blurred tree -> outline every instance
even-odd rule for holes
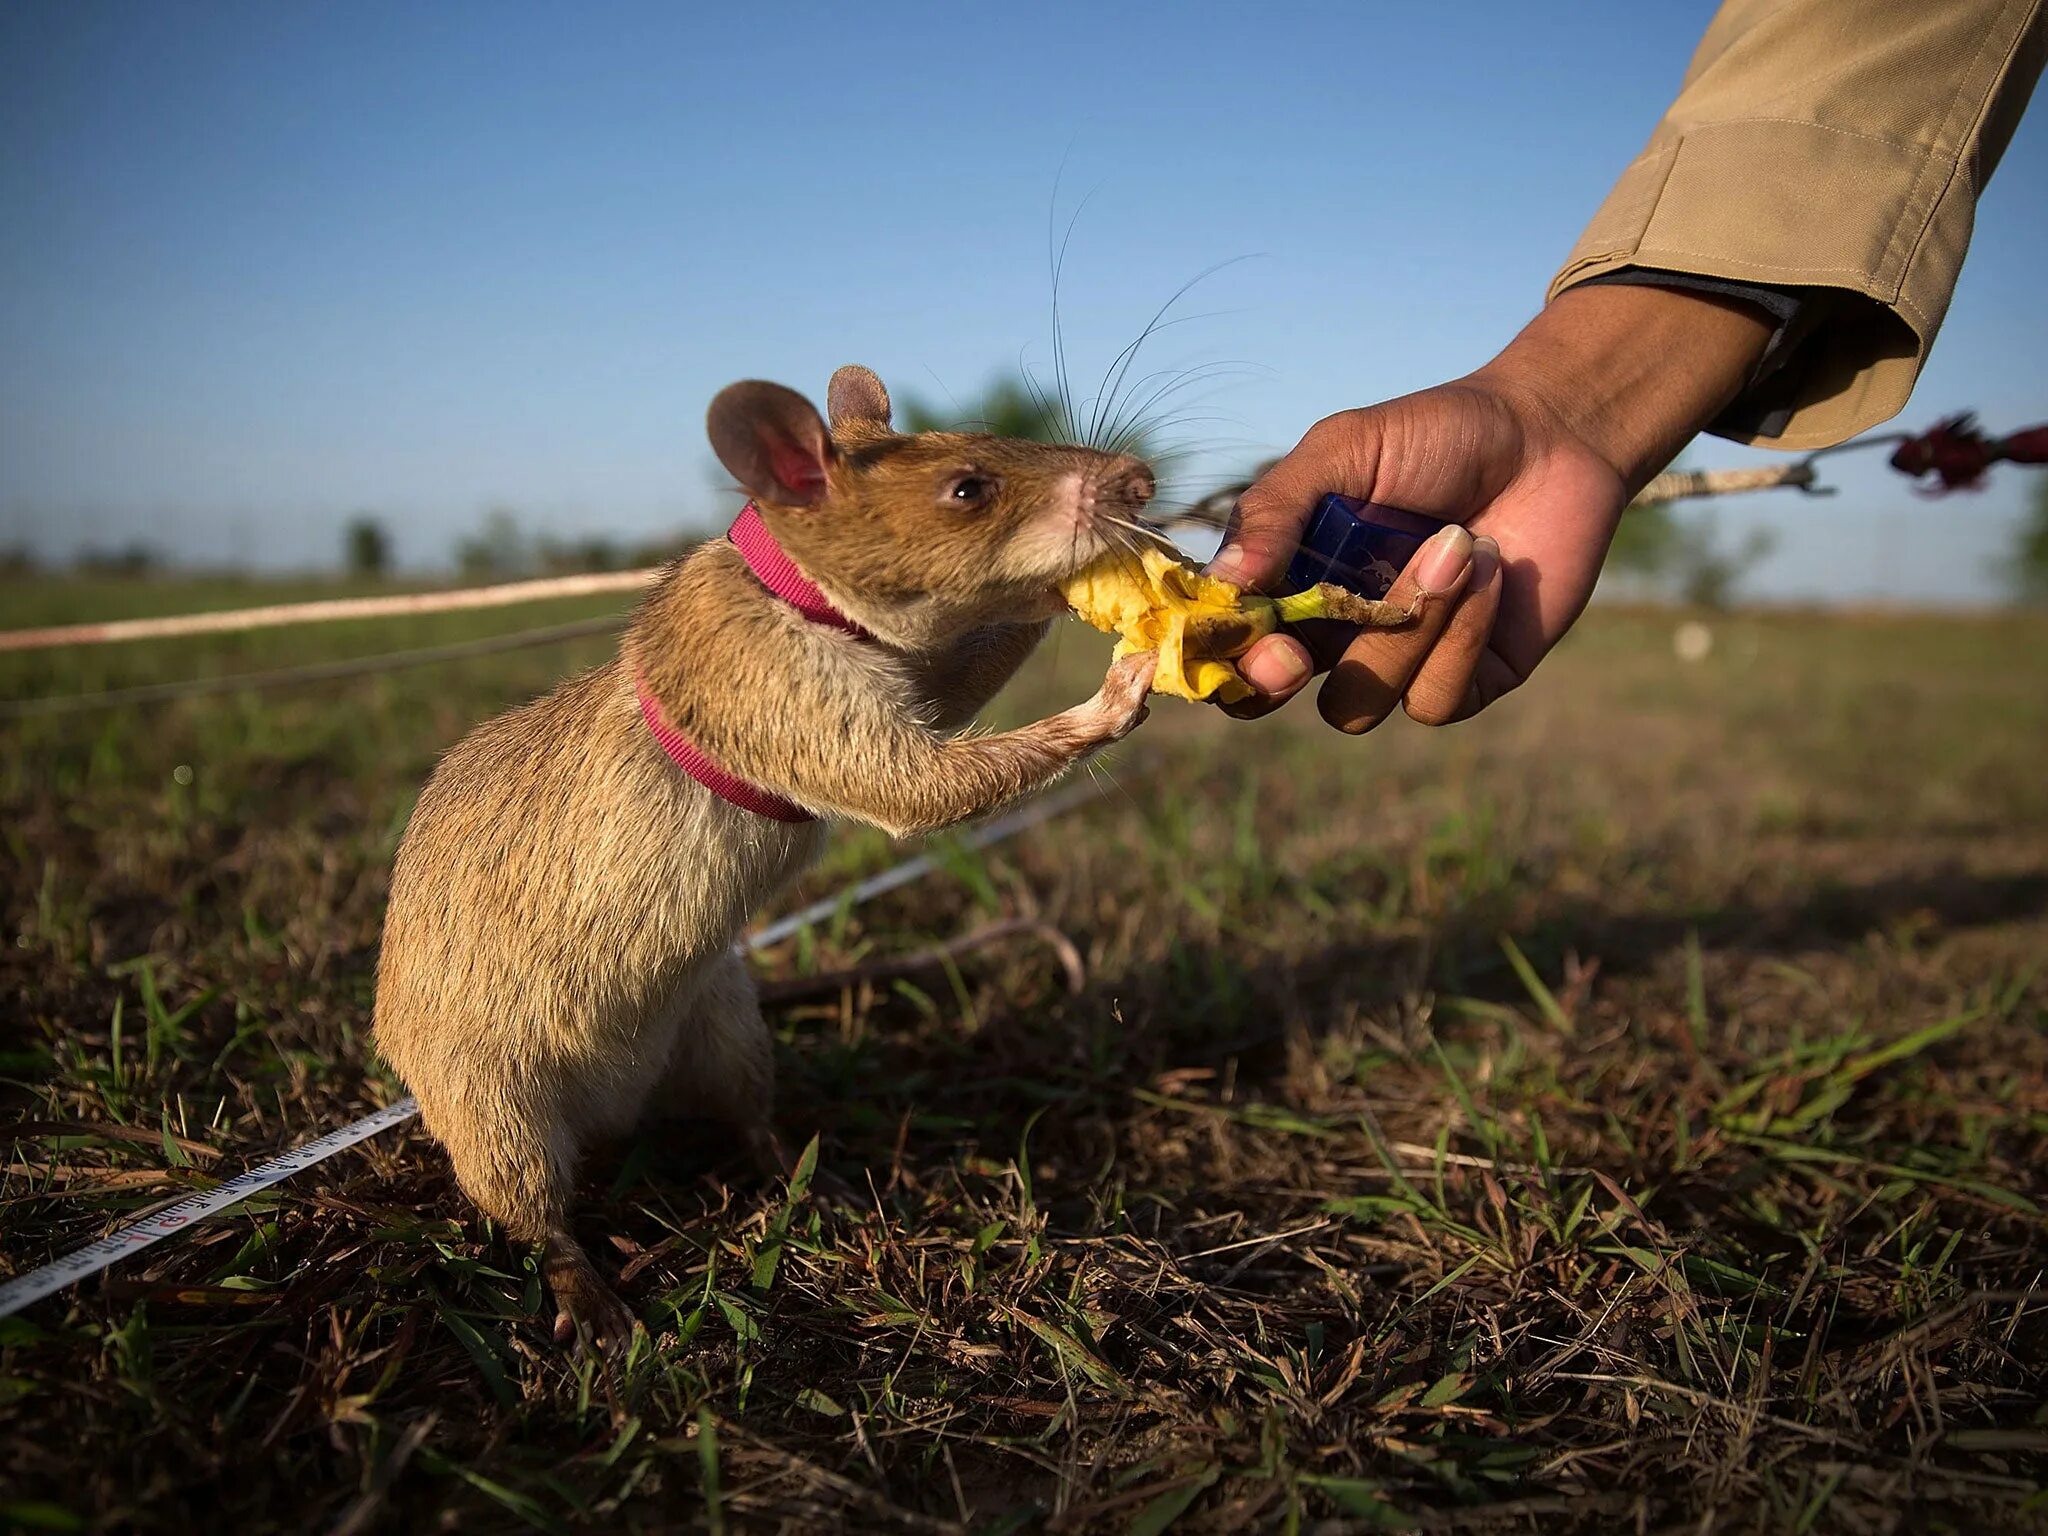
[[[1714,517],[1710,513],[1679,524],[1674,587],[1682,601],[1695,606],[1718,609],[1730,606],[1743,579],[1776,548],[1776,535],[1767,529],[1752,529],[1739,544],[1724,548]]]
[[[532,569],[534,555],[514,513],[504,507],[495,507],[486,512],[479,531],[458,541],[455,552],[458,568],[466,579],[504,579],[525,574]]]
[[[544,537],[536,541],[535,549],[539,568],[552,574],[619,570],[624,568],[624,560],[617,542],[600,534],[565,541]]]
[[[1621,519],[1607,557],[1605,569],[1654,583],[1669,575],[1683,534],[1669,501],[1659,501],[1632,505]]]
[[[1060,441],[1064,437],[1053,414],[1043,409],[1021,377],[1003,372],[993,377],[978,395],[956,403],[953,411],[943,411],[920,396],[906,395],[895,405],[896,428],[904,432],[949,431],[973,431],[1037,441]]]
[[[161,562],[157,551],[137,540],[112,550],[88,545],[78,551],[73,562],[76,569],[82,573],[101,576],[138,577],[150,574],[159,568]]]
[[[627,544],[608,534],[587,534],[564,538],[526,534],[513,511],[499,506],[487,511],[477,531],[458,540],[454,554],[462,576],[473,581],[502,581],[543,573],[553,575],[614,571],[659,565],[678,557],[699,541],[698,537],[682,535]]]
[[[1669,501],[1632,504],[1620,521],[1604,569],[1651,590],[1673,596],[1690,605],[1721,609],[1731,603],[1742,579],[1775,548],[1775,536],[1767,530],[1755,529],[1737,545],[1725,546],[1711,510],[1681,512]]]
[[[622,568],[642,568],[662,565],[680,558],[703,541],[700,535],[680,534],[664,539],[657,539],[640,542],[627,549],[622,560]]]
[[[0,548],[0,576],[16,577],[34,574],[40,567],[40,563],[34,551],[24,542],[16,542]]]
[[[351,575],[380,578],[388,574],[390,566],[390,541],[383,523],[365,512],[352,517],[344,530],[344,556],[346,568]]]
[[[2013,560],[2013,579],[2017,595],[2022,602],[2048,606],[2048,475],[2035,474],[2030,507],[2018,530]]]

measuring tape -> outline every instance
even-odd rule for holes
[[[408,1096],[383,1109],[234,1176],[214,1188],[189,1197],[29,1273],[0,1286],[0,1317],[5,1317],[136,1252],[179,1234],[196,1222],[228,1208],[357,1143],[416,1116],[418,1103]]]
[[[145,1248],[179,1235],[196,1223],[419,1114],[417,1102],[411,1096],[251,1168],[213,1188],[191,1196],[0,1286],[0,1319],[10,1315]],[[781,942],[810,925],[911,882],[940,867],[938,858],[924,853],[864,880],[837,895],[818,901],[747,936],[740,948],[751,953]],[[994,844],[1066,811],[1099,793],[1093,785],[1081,785],[976,827],[956,840],[967,850]]]

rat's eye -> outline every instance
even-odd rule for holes
[[[956,511],[972,511],[982,509],[994,499],[999,489],[999,483],[995,477],[975,471],[967,471],[956,476],[948,482],[942,499],[945,505]]]

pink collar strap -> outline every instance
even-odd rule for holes
[[[656,703],[643,684],[635,681],[639,707],[655,741],[681,770],[729,803],[768,819],[789,823],[809,822],[815,819],[811,814],[780,796],[728,773],[664,720]]]
[[[753,502],[747,503],[727,534],[754,575],[769,591],[811,621],[865,639],[868,632],[836,609],[825,595],[786,555],[764,524]],[[664,720],[656,702],[637,678],[636,693],[640,709],[653,737],[668,757],[685,773],[726,801],[765,818],[791,824],[815,821],[816,817],[784,798],[729,773]]]
[[[818,586],[807,577],[785,553],[764,524],[755,505],[750,500],[730,528],[728,536],[761,584],[811,621],[866,639],[868,631],[836,609]]]

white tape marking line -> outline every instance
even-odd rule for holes
[[[383,1109],[230,1178],[213,1189],[193,1195],[25,1275],[0,1286],[0,1317],[5,1317],[140,1250],[177,1235],[201,1219],[221,1211],[353,1145],[415,1116],[418,1104],[408,1096]]]
[[[222,1211],[366,1139],[412,1119],[418,1112],[417,1102],[410,1096],[236,1175],[212,1189],[191,1196],[0,1286],[0,1319],[10,1315],[149,1246],[182,1233],[198,1221]],[[929,854],[917,856],[858,883],[838,895],[814,903],[747,936],[742,947],[751,952],[782,942],[807,926],[914,881],[938,867],[938,860]],[[1080,785],[972,829],[958,839],[964,847],[979,850],[1065,812],[1098,794],[1093,785]]]

